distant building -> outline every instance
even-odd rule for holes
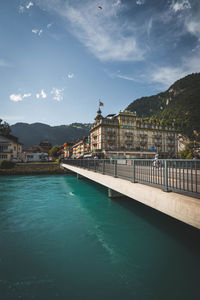
[[[48,161],[48,153],[36,152],[24,152],[23,159],[24,162],[35,162]]]
[[[28,162],[36,162],[48,160],[48,150],[45,151],[45,150],[42,146],[38,145],[33,145],[31,146],[26,148],[23,152],[23,161]]]
[[[73,148],[72,148],[75,143],[73,142],[67,142],[65,143],[64,144],[64,158],[70,158],[73,154]]]
[[[140,118],[135,115],[137,114],[128,111],[120,112],[117,115],[111,114],[106,117],[102,117],[100,108],[98,109],[94,124],[92,126],[90,133],[91,147],[91,151],[97,153],[104,153],[104,157],[109,158],[109,157],[134,158],[152,158],[157,153],[159,153],[161,157],[177,157],[178,148],[177,141],[177,132],[175,129],[173,124],[165,126],[159,120],[148,118]]]
[[[41,146],[37,145],[33,145],[31,146],[30,146],[24,149],[24,152],[28,152],[31,153],[29,152],[34,153],[42,153],[43,152],[43,148]]]
[[[52,147],[52,144],[48,141],[44,141],[40,142],[39,146],[40,146],[43,152],[49,153],[49,151]]]
[[[88,153],[90,152],[90,141],[89,137],[83,137],[82,139],[75,143],[72,147],[72,152],[73,150],[72,157],[74,158],[78,158],[82,157]]]
[[[51,143],[47,141],[43,141],[42,143],[41,141],[39,145],[33,145],[28,147],[23,150],[26,152],[30,152],[37,153],[35,152],[42,153],[49,153],[49,151],[52,147],[52,144]]]
[[[10,135],[6,136],[0,135],[0,161],[5,160],[21,160],[22,154],[22,144],[18,142],[18,138],[14,136]]]

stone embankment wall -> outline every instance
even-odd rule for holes
[[[55,163],[18,163],[14,168],[10,169],[0,169],[0,175],[34,175],[53,174],[51,175],[58,174],[62,174],[71,173],[71,172],[67,170],[62,168],[59,164]]]

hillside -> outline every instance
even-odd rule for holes
[[[67,141],[75,141],[84,136],[88,136],[91,124],[74,123],[69,125],[54,126],[50,126],[46,124],[40,123],[26,124],[28,123],[17,123],[11,126],[11,132],[13,135],[18,137],[20,142],[22,143],[24,148],[35,144],[39,144],[42,141],[47,140],[52,143],[52,145],[58,144],[58,145],[62,144]]]
[[[148,97],[143,97],[132,102],[126,109],[132,111],[132,112],[136,111],[139,117],[153,117],[162,119],[166,123],[175,121],[175,125],[179,132],[191,139],[200,139],[200,73],[196,73],[187,76],[177,81],[172,85],[170,86],[168,90],[162,93]]]

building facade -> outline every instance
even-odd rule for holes
[[[157,152],[163,157],[177,157],[178,148],[177,139],[177,133],[173,124],[165,126],[159,120],[147,118],[140,118],[135,115],[137,114],[128,111],[120,112],[115,115],[109,115],[106,117],[101,116],[101,110],[99,109],[93,125],[90,132],[91,146],[91,152],[103,152],[105,157],[140,158],[152,158]]]
[[[37,162],[46,161],[50,160],[48,158],[48,153],[36,152],[23,152],[23,162]]]
[[[63,148],[64,146],[64,158],[68,158],[67,159],[71,157],[73,154],[73,149],[72,148],[75,143],[73,142],[65,142]]]
[[[73,152],[72,157],[74,158],[78,158],[82,157],[88,153],[89,151],[90,153],[90,141],[89,137],[85,137],[83,138],[72,146],[72,154]]]
[[[18,142],[18,138],[15,137],[11,135],[6,136],[0,135],[0,161],[5,160],[21,160],[22,152],[22,144]]]
[[[43,152],[48,153],[49,153],[50,149],[52,148],[52,144],[48,141],[43,141],[41,142],[40,142],[39,146],[40,146]]]

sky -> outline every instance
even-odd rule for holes
[[[149,96],[167,90],[173,82],[191,73],[200,72],[200,0],[70,0],[0,0],[0,85],[1,89],[0,104],[0,118],[11,124],[22,122],[30,123],[41,122],[52,126],[76,122],[89,123],[93,122],[98,108],[99,99],[103,103],[102,112],[104,116],[124,110],[133,100],[145,96]]]

